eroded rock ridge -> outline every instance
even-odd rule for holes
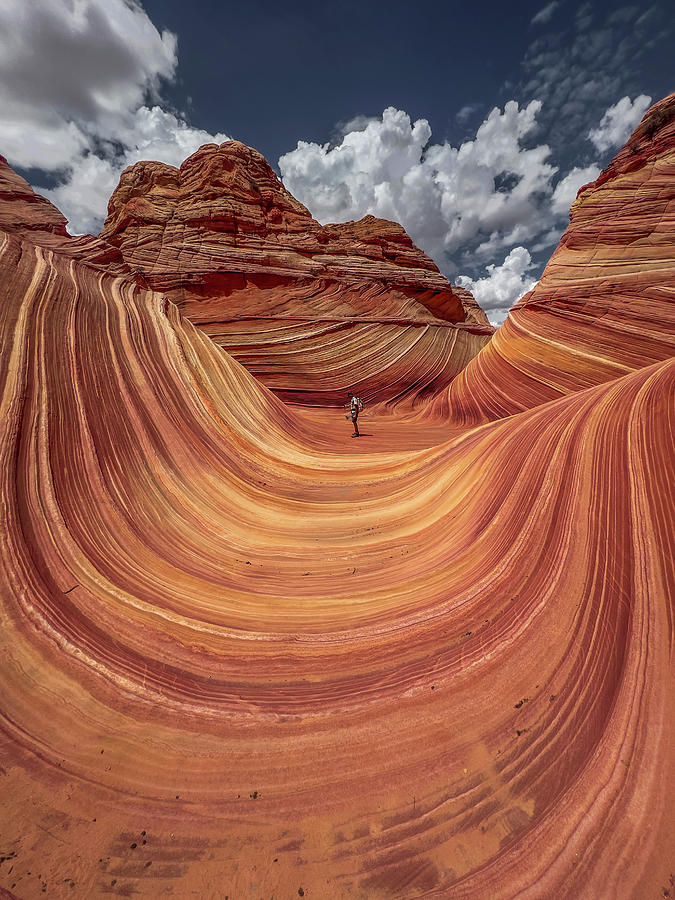
[[[281,397],[298,402],[325,404],[344,402],[345,385],[352,382],[355,390],[370,401],[418,401],[445,387],[489,339],[493,330],[469,291],[451,286],[432,261],[416,247],[400,225],[370,216],[356,222],[323,226],[286,190],[261,154],[236,141],[203,146],[178,168],[146,161],[126,169],[112,197],[102,238],[120,248],[123,258],[141,284],[166,294],[192,321]]]

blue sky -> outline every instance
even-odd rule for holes
[[[177,164],[203,142],[234,137],[260,149],[294,193],[320,221],[342,221],[369,213],[399,220],[452,280],[470,286],[495,323],[537,278],[566,225],[568,208],[578,186],[596,176],[626,139],[649,104],[674,90],[673,17],[663,0],[645,4],[555,0],[514,4],[343,0],[335,4],[161,0],[0,0],[0,152],[69,216],[71,231],[97,231],[122,167],[144,157]]]

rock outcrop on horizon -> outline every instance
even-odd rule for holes
[[[0,155],[0,226],[4,232],[29,238],[31,242],[41,247],[57,250],[62,253],[112,274],[128,275],[129,271],[118,249],[100,238],[89,235],[70,236],[66,228],[67,220],[51,202],[35,192],[28,182],[11,168],[4,157]]]
[[[67,221],[64,215],[45,198],[35,193],[26,180],[13,171],[4,156],[0,156],[0,220],[3,230],[34,236],[40,232],[67,237]]]
[[[567,302],[559,276],[552,306],[561,337],[574,321],[588,349],[590,322],[597,322],[595,354],[541,352],[529,381],[513,361],[509,324],[495,396],[527,408],[478,427],[459,428],[448,419],[448,388],[420,414],[400,409],[370,420],[371,438],[353,442],[339,412],[287,406],[160,293],[142,286],[115,256],[105,270],[106,239],[64,237],[57,217],[8,176],[0,218],[0,525],[3,543],[0,576],[0,893],[19,897],[176,896],[388,898],[442,897],[505,900],[523,897],[636,900],[673,894],[675,830],[673,493],[675,359],[658,358],[668,324],[640,344],[644,366],[631,354],[639,334],[629,315],[581,319],[574,301],[584,268],[577,265]],[[652,303],[662,296],[652,271],[671,272],[653,236],[641,251]],[[525,301],[512,317],[532,324],[554,313]],[[675,138],[666,138],[647,166],[654,173],[672,156]],[[592,383],[592,357],[624,364]],[[603,202],[603,179],[580,195],[584,205]],[[611,257],[631,259],[626,284],[635,284],[633,242]],[[646,315],[633,288],[631,306],[644,334]],[[636,169],[637,198],[652,183]],[[556,400],[542,396],[544,377],[556,387]],[[552,325],[532,346],[552,346]],[[471,366],[474,381],[483,370],[484,351]],[[483,393],[467,415],[485,415]],[[672,179],[659,187],[668,211]],[[345,432],[324,427],[332,415]]]
[[[448,386],[451,380],[486,343],[494,330],[468,290],[451,286],[432,261],[413,244],[401,225],[368,216],[358,222],[321,226],[284,187],[261,154],[234,140],[220,145],[204,145],[178,168],[154,162],[140,162],[125,170],[109,204],[109,214],[100,237],[117,246],[140,284],[167,295],[191,321],[249,369],[259,380],[286,400],[319,405],[345,403],[345,384],[372,403],[383,401],[419,401]]]
[[[675,347],[675,93],[652,106],[624,148],[594,182],[582,187],[572,207],[570,223],[536,287],[517,303],[492,340],[454,382],[449,393],[449,413],[455,421],[471,424],[500,418],[623,375],[673,356]]]

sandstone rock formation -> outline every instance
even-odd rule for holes
[[[368,445],[316,430],[309,412],[288,408],[160,294],[78,253],[79,241],[41,229],[24,230],[17,211],[0,230],[0,508],[3,564],[0,570],[0,890],[22,898],[118,895],[268,897],[636,898],[662,897],[673,890],[672,848],[674,844],[673,496],[664,489],[672,475],[675,360],[651,361],[562,396],[425,449],[368,451]],[[398,416],[401,447],[410,421]]]
[[[221,145],[205,145],[178,168],[146,161],[126,169],[111,199],[102,238],[116,245],[140,284],[166,294],[198,326],[280,396],[300,403],[341,404],[351,378],[355,390],[371,402],[422,399],[445,387],[489,339],[493,329],[468,291],[453,287],[399,225],[369,216],[360,221],[323,227],[287,192],[261,154],[234,140]]]
[[[67,220],[58,209],[45,198],[35,193],[27,181],[12,170],[4,157],[0,155],[0,226],[4,232],[30,238],[31,242],[45,248],[50,248],[111,273],[120,274],[129,274],[129,269],[125,264],[118,249],[100,238],[89,235],[82,235],[75,238],[68,235],[66,228]]]
[[[26,180],[13,171],[4,157],[0,155],[0,219],[4,231],[18,231],[22,233],[35,232],[45,232],[63,236],[67,236],[66,226],[67,220],[49,201],[34,192]]]
[[[571,211],[570,224],[536,287],[518,302],[495,337],[457,379],[450,392],[450,412],[457,422],[474,423],[506,416],[581,389],[613,379],[674,355],[675,343],[675,93],[652,107],[623,149],[596,181],[581,189]]]

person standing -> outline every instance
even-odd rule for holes
[[[354,392],[348,392],[348,402],[350,409],[350,414],[354,429],[354,433],[350,436],[355,437],[359,437],[360,435],[358,427],[358,416],[363,407],[363,401],[352,393]]]

